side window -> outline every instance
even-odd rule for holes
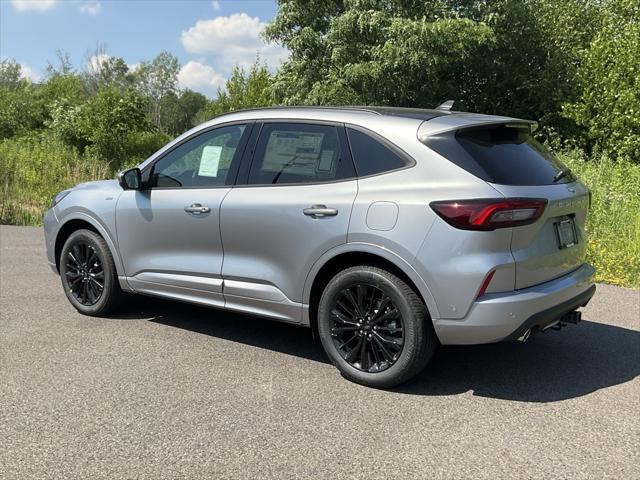
[[[355,177],[351,160],[348,155],[342,155],[338,128],[334,126],[324,125],[289,123],[264,123],[256,147],[248,179],[248,184],[280,184],[324,182]]]
[[[362,177],[398,169],[407,166],[407,161],[401,157],[395,152],[380,141],[369,135],[359,130],[347,128],[348,137],[358,177]]]
[[[151,173],[149,187],[203,187],[220,186],[224,185],[239,144],[246,129],[246,125],[233,125],[215,129],[201,134],[189,140],[173,150],[156,162]]]

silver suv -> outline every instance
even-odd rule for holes
[[[65,294],[77,310],[88,315],[106,315],[119,304],[122,292],[134,292],[242,312],[311,327],[319,337],[332,363],[350,380],[376,387],[390,387],[413,377],[427,364],[438,344],[475,344],[525,339],[533,332],[579,321],[578,309],[594,295],[593,268],[584,262],[586,244],[584,227],[590,200],[589,191],[553,155],[531,137],[535,122],[437,109],[366,108],[274,108],[242,111],[217,117],[175,139],[137,167],[120,173],[118,180],[84,183],[58,194],[44,219],[48,260],[61,277]]]

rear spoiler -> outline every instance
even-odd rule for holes
[[[418,126],[417,137],[421,142],[432,136],[447,132],[490,125],[497,125],[501,124],[515,128],[526,128],[531,132],[535,131],[538,126],[538,122],[507,117],[466,113],[457,113],[444,116],[439,116],[423,122]]]

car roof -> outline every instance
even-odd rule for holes
[[[231,115],[242,114],[249,114],[256,119],[295,115],[296,117],[315,118],[319,115],[323,116],[328,115],[341,117],[356,114],[375,115],[379,115],[409,118],[424,121],[440,116],[456,113],[445,110],[401,107],[381,106],[273,106],[247,109],[243,109],[226,113],[214,118],[217,119]]]

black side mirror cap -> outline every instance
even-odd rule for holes
[[[141,189],[142,182],[141,179],[141,172],[139,168],[135,167],[121,172],[118,175],[118,181],[121,187],[125,190],[137,190]]]

